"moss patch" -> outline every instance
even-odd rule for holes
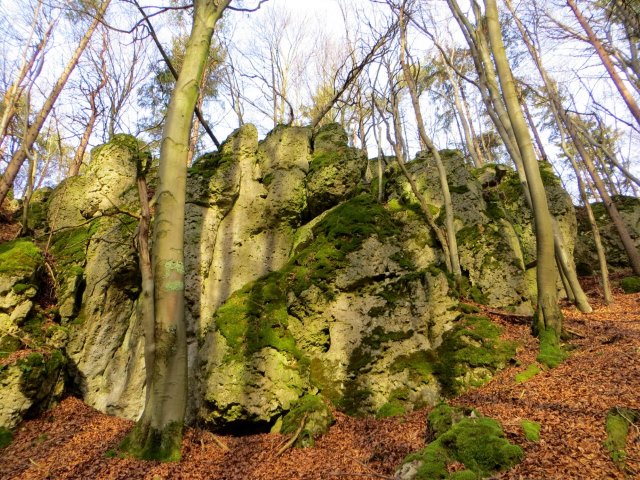
[[[630,277],[627,277],[621,280],[620,285],[624,292],[628,294],[640,292],[640,277],[634,276]]]
[[[400,228],[388,212],[367,194],[362,194],[333,209],[313,228],[313,242],[299,252],[280,270],[269,274],[247,285],[231,296],[215,314],[216,327],[225,338],[233,356],[250,355],[267,346],[289,353],[300,360],[303,356],[288,328],[287,298],[290,291],[297,295],[314,285],[321,289],[329,299],[332,294],[328,285],[338,269],[346,265],[346,255],[360,248],[365,239],[375,234],[381,239],[397,234]],[[387,341],[380,337],[379,341]]]
[[[535,442],[539,442],[540,438],[540,434],[541,426],[538,422],[531,421],[526,419],[521,421],[521,426],[525,437],[528,441]]]
[[[615,407],[609,411],[606,418],[606,426],[607,438],[604,443],[604,447],[606,448],[614,462],[621,468],[625,468],[626,452],[626,442],[630,424],[640,420],[640,411],[636,410]]]
[[[310,447],[315,445],[315,439],[322,434],[326,433],[335,420],[329,408],[322,399],[322,398],[316,395],[306,395],[300,398],[289,412],[283,418],[281,433],[286,434],[295,434],[302,424],[302,428],[294,444],[299,447]]]
[[[405,458],[404,463],[415,462],[418,467],[416,480],[482,478],[488,477],[496,472],[510,468],[522,460],[523,452],[521,448],[511,443],[506,439],[499,423],[491,418],[484,417],[473,411],[469,413],[461,409],[456,409],[446,406],[438,406],[436,415],[429,415],[429,429],[435,433],[435,439],[424,449]],[[448,472],[448,465],[455,462],[463,463],[465,470],[453,473]]]
[[[535,376],[541,372],[541,368],[536,364],[530,364],[524,371],[520,373],[515,376],[515,382],[518,384],[524,383]]]
[[[0,274],[23,275],[31,275],[42,263],[42,252],[30,239],[23,238],[0,244]]]
[[[549,368],[555,368],[567,358],[568,354],[564,351],[563,351],[555,334],[552,330],[545,330],[539,333],[539,353],[536,360]]]
[[[442,385],[443,394],[454,395],[460,392],[466,385],[479,386],[487,382],[490,377],[464,378],[471,369],[482,368],[492,372],[504,367],[515,354],[516,343],[504,341],[499,338],[502,332],[501,328],[494,324],[486,317],[466,315],[449,331],[444,334],[442,343],[435,352],[436,357],[433,368],[433,372]]]
[[[11,443],[13,439],[13,435],[11,431],[7,428],[2,426],[0,426],[0,449],[2,449],[6,447]]]

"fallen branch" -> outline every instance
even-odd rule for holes
[[[302,419],[298,428],[294,434],[278,451],[275,456],[278,457],[284,453],[287,450],[292,447],[302,431],[308,415],[308,413],[305,413]]]

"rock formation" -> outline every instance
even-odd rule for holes
[[[452,191],[464,282],[456,286],[445,270],[442,251],[419,210],[406,180],[391,163],[385,170],[385,204],[378,204],[371,192],[378,180],[364,181],[367,160],[359,150],[349,147],[343,130],[334,123],[314,133],[307,127],[278,127],[260,142],[255,127],[247,124],[232,134],[218,151],[199,158],[189,172],[185,243],[186,295],[190,365],[190,416],[218,428],[252,424],[257,428],[288,428],[305,408],[313,410],[311,426],[301,437],[309,441],[330,422],[329,403],[350,414],[390,415],[435,402],[443,396],[486,381],[512,357],[515,345],[499,340],[499,328],[475,314],[475,308],[460,301],[465,298],[519,313],[531,313],[535,300],[535,248],[530,216],[516,174],[501,164],[473,170],[458,151],[442,151]],[[54,271],[57,310],[38,320],[32,300],[43,287],[37,277],[44,268],[41,250],[28,239],[0,246],[2,252],[24,247],[33,260],[23,272],[3,267],[0,271],[0,336],[8,352],[27,346],[39,350],[43,390],[32,394],[29,406],[7,406],[6,391],[29,391],[20,359],[0,366],[0,387],[3,397],[0,424],[12,427],[30,407],[56,398],[63,386],[56,376],[64,373],[66,389],[102,411],[134,419],[140,414],[144,399],[143,341],[138,315],[139,276],[133,239],[137,224],[136,159],[144,154],[133,137],[118,135],[110,144],[94,149],[88,169],[80,176],[68,179],[35,204],[46,213],[33,220],[37,244],[46,251],[48,270]],[[572,202],[550,170],[545,170],[546,189],[569,251],[573,251],[576,223]],[[421,154],[407,166],[427,198],[437,223],[441,223],[442,203],[432,158]],[[39,334],[21,331],[25,322],[38,323]]]

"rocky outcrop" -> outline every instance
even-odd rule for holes
[[[60,351],[56,350],[65,333],[54,327],[43,327],[44,319],[35,304],[39,289],[43,288],[40,284],[40,272],[43,267],[43,253],[30,239],[19,239],[0,245],[0,359],[4,359],[14,352],[17,352],[15,359],[0,363],[0,427],[11,429],[17,425],[26,414],[38,412],[43,403],[49,403],[62,392],[64,377],[61,373],[65,360]],[[48,354],[34,353],[27,356],[21,355],[17,351],[25,347],[47,348]]]
[[[385,205],[376,202],[367,182],[361,182],[367,163],[361,152],[348,146],[344,131],[333,123],[314,133],[307,127],[278,127],[261,142],[253,125],[242,126],[227,139],[218,152],[204,155],[189,170],[185,233],[186,307],[191,389],[189,415],[219,428],[254,423],[288,429],[303,416],[310,421],[300,438],[308,443],[331,422],[328,403],[350,414],[392,415],[438,401],[441,397],[487,381],[513,354],[514,345],[499,342],[499,330],[487,320],[470,314],[474,307],[460,304],[461,297],[522,313],[531,312],[535,272],[533,234],[516,175],[503,165],[471,170],[457,151],[443,151],[452,191],[464,281],[456,286],[444,269],[444,258],[436,238],[423,219],[407,182],[394,166],[386,170]],[[138,319],[139,280],[133,238],[136,227],[137,195],[135,184],[136,163],[144,154],[133,137],[117,136],[112,143],[95,150],[84,174],[65,181],[46,197],[47,227],[52,233],[49,253],[54,259],[58,299],[57,333],[51,336],[49,347],[65,351],[66,370],[76,391],[92,406],[112,414],[136,419],[144,401],[143,341]],[[442,200],[431,158],[421,155],[408,165],[438,222],[442,220]],[[549,172],[547,190],[569,248],[576,231],[568,197]]]
[[[614,268],[628,268],[629,260],[616,229],[611,220],[603,203],[599,202],[591,205],[600,233],[608,264]],[[575,256],[577,266],[582,274],[588,275],[593,273],[593,269],[598,265],[597,253],[595,247],[592,230],[584,207],[576,207],[576,214],[578,222],[578,231]],[[636,249],[640,248],[640,199],[626,196],[612,197],[620,213],[622,219],[635,243]]]

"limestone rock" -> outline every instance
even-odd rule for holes
[[[64,377],[61,373],[65,363],[63,355],[57,350],[52,353],[45,355],[38,353],[33,353],[26,357],[19,360],[12,364],[0,366],[0,392],[2,392],[2,400],[0,404],[0,427],[11,429],[15,427],[27,413],[35,414],[45,409],[62,394]]]
[[[603,203],[599,202],[591,205],[598,226],[608,262],[613,268],[628,268],[629,261],[617,231],[610,218]],[[598,264],[597,254],[593,238],[593,234],[584,207],[575,207],[578,221],[578,229],[575,258],[578,265],[583,274],[590,274]],[[613,198],[623,220],[635,244],[636,248],[640,248],[640,200],[636,198],[623,196],[618,196]]]
[[[367,160],[363,152],[347,146],[347,138],[343,128],[335,124],[330,124],[321,128],[313,139],[314,149],[306,182],[309,214],[313,217],[354,195],[367,165]]]

